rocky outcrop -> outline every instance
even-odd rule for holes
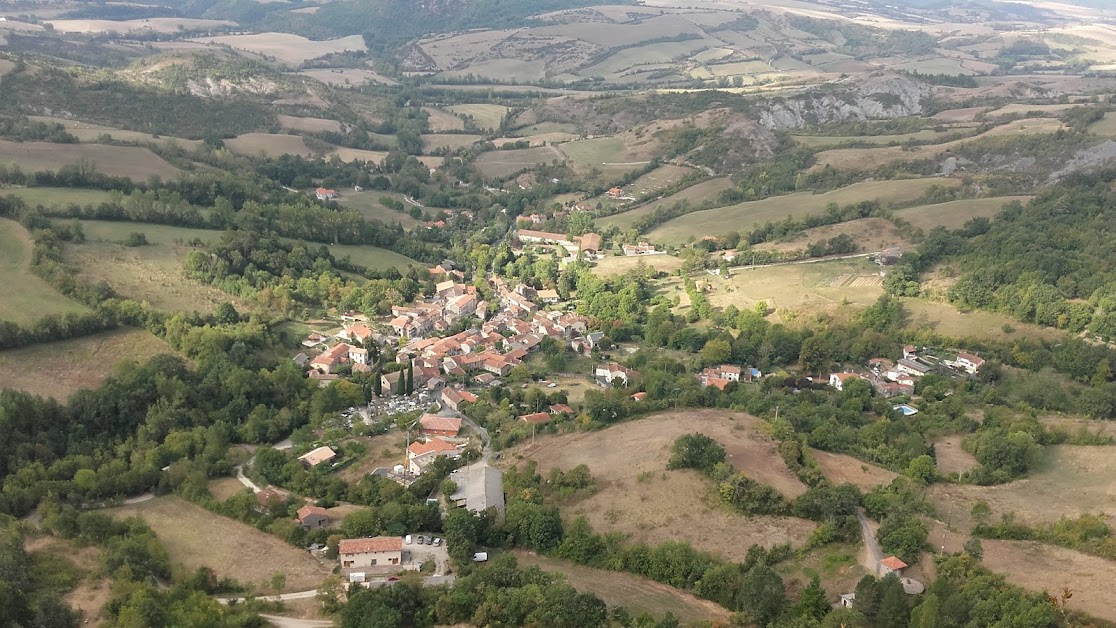
[[[768,101],[757,105],[757,116],[760,124],[768,129],[779,130],[802,128],[806,126],[853,119],[888,119],[922,114],[924,98],[929,95],[929,86],[913,79],[895,75],[885,75],[866,79],[858,82],[849,81],[827,86],[827,91],[811,90],[799,96]]]
[[[211,97],[228,96],[239,93],[259,95],[273,95],[281,92],[280,87],[275,81],[261,77],[255,77],[234,81],[222,78],[218,79],[207,77],[199,80],[193,79],[187,79],[184,84],[188,92],[194,96]]]

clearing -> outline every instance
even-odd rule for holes
[[[325,132],[339,132],[343,129],[341,123],[335,120],[319,118],[305,117],[298,117],[286,115],[278,115],[278,120],[281,128],[312,133]]]
[[[64,401],[77,391],[96,388],[111,375],[118,364],[127,361],[143,362],[156,355],[174,353],[173,349],[161,339],[144,330],[122,329],[88,336],[4,351],[0,352],[0,369],[5,373],[3,387]]]
[[[1058,415],[1039,416],[1040,421],[1049,428],[1064,430],[1072,436],[1080,434],[1087,435],[1094,435],[1104,437],[1116,437],[1116,422],[1111,421]]]
[[[812,449],[811,453],[821,467],[825,477],[835,484],[851,483],[866,492],[877,486],[890,483],[898,474],[882,467],[863,461],[851,456]]]
[[[473,121],[479,128],[489,130],[495,130],[499,128],[505,116],[509,110],[507,106],[488,104],[464,104],[446,107],[447,110],[457,115],[471,116]]]
[[[80,268],[79,279],[93,283],[104,281],[122,296],[146,303],[158,310],[169,313],[198,311],[204,313],[213,313],[221,303],[230,302],[243,312],[249,307],[241,300],[212,286],[207,285],[187,277],[184,270],[185,258],[193,248],[168,244],[128,247],[111,242],[89,241],[83,244],[66,247],[66,259]]]
[[[315,153],[307,146],[301,136],[284,134],[249,133],[224,141],[225,147],[235,154],[250,156],[256,156],[261,155],[273,157],[285,154],[301,155],[308,158]]]
[[[251,52],[270,57],[289,64],[298,65],[307,60],[347,51],[367,51],[363,36],[357,35],[322,41],[315,41],[296,35],[285,33],[267,32],[248,35],[233,35],[203,38],[192,40],[207,43],[225,45],[235,49]]]
[[[739,309],[752,309],[760,301],[766,302],[769,308],[777,308],[776,320],[784,323],[789,310],[804,309],[832,311],[839,307],[843,300],[861,307],[874,303],[883,292],[878,266],[861,258],[801,264],[791,264],[733,271],[729,278],[709,277],[710,290],[708,299],[712,305],[722,308],[734,303]]]
[[[595,275],[602,276],[617,274],[622,274],[637,268],[641,263],[658,271],[673,273],[682,267],[683,262],[682,258],[664,254],[629,256],[609,256],[597,261],[592,271]]]
[[[875,217],[871,217],[837,224],[807,229],[789,240],[761,243],[751,248],[758,250],[770,250],[784,252],[800,251],[806,249],[810,244],[845,234],[851,236],[857,245],[856,252],[876,252],[890,247],[908,244],[907,240],[900,234],[897,227],[886,219]]]
[[[980,465],[973,456],[962,448],[963,434],[951,434],[940,437],[933,442],[938,471],[946,475],[961,474],[975,468]]]
[[[17,222],[0,218],[0,293],[3,297],[0,301],[0,321],[8,321],[27,326],[48,314],[84,313],[89,310],[83,305],[62,295],[49,284],[31,272],[29,266],[31,257],[32,241],[30,233]]]
[[[830,202],[841,206],[866,201],[876,201],[885,207],[892,203],[908,202],[920,198],[931,186],[957,186],[960,182],[955,179],[903,179],[897,180],[871,181],[859,183],[825,193],[800,192],[722,207],[689,213],[664,223],[646,235],[655,242],[681,244],[692,238],[697,239],[707,235],[723,234],[730,230],[746,230],[753,226],[822,213]]]
[[[13,69],[14,69],[15,65],[13,62],[5,59],[0,59],[0,77],[2,77]]]
[[[357,462],[338,472],[338,477],[348,482],[356,482],[373,472],[378,467],[389,467],[403,463],[406,446],[406,435],[397,430],[375,436],[363,436],[347,439],[346,442],[356,442],[365,446],[367,451]]]
[[[565,161],[566,157],[560,151],[552,146],[513,150],[498,150],[485,152],[476,158],[476,168],[483,176],[491,178],[503,178],[519,172],[556,161]]]
[[[1007,203],[1017,201],[1025,205],[1034,197],[1028,196],[1003,196],[997,197],[959,200],[936,204],[913,207],[895,211],[896,216],[907,221],[912,225],[927,231],[939,225],[952,230],[961,227],[972,218],[979,217],[994,218]]]
[[[931,487],[930,496],[939,513],[948,512],[954,504],[953,524],[968,529],[972,526],[970,511],[973,504],[980,500],[986,501],[993,511],[992,520],[996,522],[1001,514],[1014,512],[1018,522],[1029,525],[1053,522],[1064,516],[1073,518],[1083,514],[1098,514],[1110,517],[1116,516],[1116,502],[1111,498],[1116,492],[1116,460],[1110,447],[1060,445],[1048,447],[1040,467],[1030,476],[1007,484],[986,487],[970,485],[936,484]]]
[[[1006,575],[1008,582],[1033,591],[1059,594],[1064,586],[1070,588],[1074,594],[1070,607],[1107,621],[1116,621],[1116,605],[1112,604],[1111,591],[1116,578],[1116,562],[1060,547],[1027,541],[982,540],[984,566],[992,570]]]
[[[89,144],[57,144],[41,142],[16,142],[0,140],[0,163],[15,163],[25,172],[45,170],[56,171],[64,166],[81,162],[92,163],[96,171],[111,176],[128,177],[137,181],[144,181],[153,176],[169,179],[177,177],[181,171],[146,148]]]
[[[903,298],[903,304],[908,316],[908,327],[915,329],[928,328],[939,334],[952,338],[1008,341],[1020,338],[1042,339],[1055,341],[1064,339],[1067,335],[1063,330],[1019,322],[1003,314],[982,310],[974,310],[963,312],[948,303],[909,298]]]
[[[705,621],[727,623],[731,615],[729,611],[720,606],[669,586],[631,574],[587,567],[569,561],[543,556],[530,552],[519,550],[514,552],[521,566],[536,566],[546,571],[555,572],[564,576],[569,584],[582,593],[594,593],[610,606],[623,606],[634,614],[647,612],[660,619],[669,611],[682,623]]]
[[[278,538],[240,522],[217,515],[177,497],[165,496],[143,502],[109,510],[112,515],[120,517],[138,516],[149,524],[173,560],[190,573],[203,566],[213,569],[219,578],[230,577],[244,584],[257,585],[260,590],[275,593],[266,583],[277,572],[287,575],[283,591],[292,592],[316,588],[332,570],[305,551],[286,544]]]
[[[585,463],[598,483],[598,491],[593,496],[562,508],[566,517],[585,515],[596,532],[619,532],[629,535],[633,542],[657,544],[670,540],[686,541],[698,549],[732,560],[741,560],[753,543],[768,546],[780,543],[802,544],[816,526],[812,522],[791,517],[743,516],[731,512],[713,496],[713,483],[694,470],[666,471],[666,466],[674,440],[683,434],[699,432],[714,438],[725,447],[730,463],[760,483],[772,486],[791,498],[802,493],[806,488],[786,467],[773,442],[760,433],[767,423],[748,414],[706,410],[668,412],[620,424],[601,431],[538,437],[535,442],[522,444],[509,450],[504,457],[506,465],[534,459],[543,473],[554,467],[566,469]],[[732,538],[734,543],[723,543],[724,538]]]
[[[207,489],[216,501],[223,502],[247,489],[248,488],[235,477],[225,477],[211,480],[207,483]]]
[[[0,196],[16,196],[33,206],[51,207],[71,204],[88,205],[98,204],[109,201],[113,196],[109,191],[75,188],[64,188],[36,187],[34,188],[0,188]]]

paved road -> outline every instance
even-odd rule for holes
[[[254,456],[243,465],[238,465],[236,468],[236,478],[246,487],[251,489],[254,493],[258,493],[262,490],[251,481],[248,477],[244,475],[243,468],[246,465],[251,465],[254,459]]]

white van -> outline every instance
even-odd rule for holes
[[[405,536],[405,543],[408,545],[412,544],[412,536],[409,534]]]
[[[477,562],[484,562],[488,560],[488,556],[487,552],[478,552],[473,555],[472,561]]]

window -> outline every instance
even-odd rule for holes
[[[353,563],[353,561],[343,561],[343,567],[347,568],[352,567]]]
[[[371,559],[371,566],[376,566],[377,564],[377,559]]]

